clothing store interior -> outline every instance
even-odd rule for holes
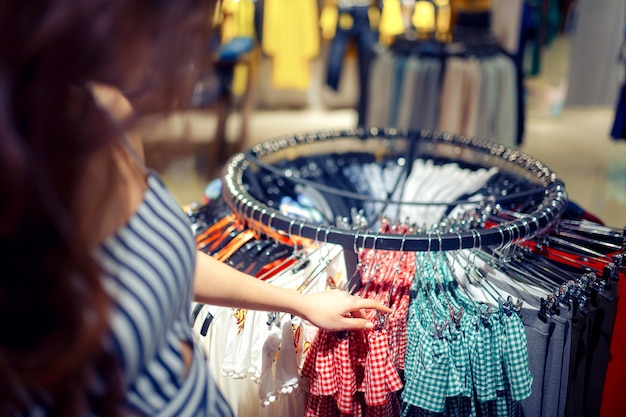
[[[188,111],[147,116],[142,125],[147,161],[160,175],[189,215],[199,249],[261,279],[307,292],[333,287],[377,299],[394,309],[387,315],[365,312],[377,324],[373,331],[324,332],[293,316],[192,304],[191,318],[197,337],[205,347],[210,369],[237,416],[562,416],[626,416],[626,303],[618,296],[625,291],[626,205],[626,90],[623,86],[626,61],[625,1],[608,0],[221,0],[211,21],[217,38],[206,50],[213,67],[196,82]]]

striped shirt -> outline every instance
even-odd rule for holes
[[[232,412],[209,374],[205,357],[199,347],[194,344],[190,319],[193,279],[196,252],[190,222],[178,204],[155,174],[148,172],[148,188],[139,207],[127,223],[97,249],[96,256],[104,271],[104,285],[115,303],[110,315],[110,346],[118,357],[123,370],[127,407],[143,416],[232,416]],[[193,346],[193,360],[187,373],[180,346],[186,342]]]

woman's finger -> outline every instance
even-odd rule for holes
[[[350,318],[345,318],[342,321],[345,326],[345,329],[370,329],[370,330],[374,328],[374,323],[366,319],[362,318],[357,318],[354,317]]]
[[[364,298],[362,299],[358,299],[361,300],[357,302],[357,309],[376,309],[382,312],[390,313],[394,310],[377,301],[373,299]]]

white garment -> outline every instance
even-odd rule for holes
[[[304,320],[285,314],[277,314],[277,320],[267,325],[271,316],[266,312],[203,305],[193,325],[198,344],[206,351],[209,369],[236,416],[244,417],[269,416],[276,417],[295,417],[304,415],[308,393],[308,382],[300,374],[309,347],[317,332],[317,328]],[[315,245],[304,259],[308,261],[303,268],[295,272],[292,268],[287,268],[268,280],[271,284],[300,290],[304,293],[319,292],[330,287],[346,289],[348,277],[342,246],[326,243]],[[205,337],[199,333],[209,312],[213,317]]]
[[[390,162],[381,167],[378,163],[370,163],[362,165],[362,174],[368,183],[371,191],[371,196],[376,199],[385,200],[399,200],[400,194],[404,180],[401,176],[403,175],[403,167],[394,162]],[[394,222],[397,216],[397,207],[392,204],[380,202],[373,203],[365,202],[364,206],[368,219],[373,220],[377,215],[381,213]],[[377,220],[371,228],[374,230],[380,227]]]
[[[465,194],[472,194],[478,191],[498,170],[495,166],[489,169],[482,168],[475,170],[461,168],[455,163],[450,163],[438,165],[431,160],[425,160],[417,158],[414,162],[409,176],[406,180],[401,201],[410,202],[452,203]],[[431,205],[404,205],[400,208],[399,219],[423,226],[429,227],[443,219],[448,208],[446,204],[442,205],[429,204]]]
[[[199,345],[205,352],[207,359],[207,365],[211,374],[227,402],[228,402],[235,416],[242,417],[254,417],[258,415],[259,404],[258,397],[258,385],[249,378],[236,379],[222,375],[221,369],[226,345],[225,342],[228,328],[226,324],[231,319],[232,309],[204,305],[193,325],[193,329]],[[205,336],[199,334],[208,311],[212,311],[213,318]]]

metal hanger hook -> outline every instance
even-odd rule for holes
[[[358,236],[360,231],[358,228],[355,233],[354,239],[353,242],[353,251],[356,253],[354,254],[358,254],[357,244],[358,238]]]
[[[268,226],[271,231],[273,228],[272,224],[274,219],[276,215],[276,212],[272,212],[269,217],[268,222]]]

